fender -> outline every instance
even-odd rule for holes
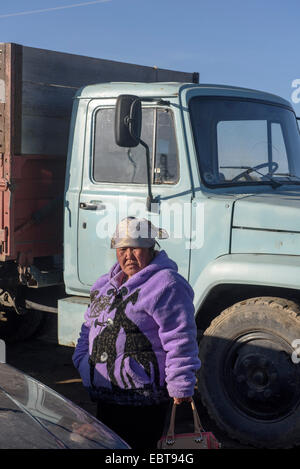
[[[198,312],[205,299],[211,290],[216,286],[222,284],[239,284],[263,286],[293,289],[299,289],[300,284],[299,280],[300,276],[300,256],[261,254],[230,254],[219,257],[208,264],[203,270],[196,281],[192,286],[195,292],[194,304],[196,313]]]

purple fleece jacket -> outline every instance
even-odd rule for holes
[[[159,251],[149,265],[121,284],[122,271],[118,262],[112,268],[109,273],[100,277],[91,288],[91,302],[85,314],[80,336],[73,357],[73,362],[82,377],[83,385],[89,389],[92,394],[96,392],[100,398],[107,391],[113,395],[118,396],[120,392],[145,392],[146,396],[160,395],[161,391],[167,389],[167,394],[171,397],[187,397],[193,395],[196,378],[195,373],[200,367],[196,337],[193,300],[194,293],[190,285],[178,272],[177,264],[167,257],[166,251]]]

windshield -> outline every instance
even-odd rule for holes
[[[289,109],[282,106],[270,104],[260,101],[219,97],[214,98],[196,97],[191,99],[189,104],[195,143],[201,175],[205,184],[209,186],[223,186],[266,184],[277,187],[283,184],[300,184],[300,140],[299,131],[294,113]]]

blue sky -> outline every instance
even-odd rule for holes
[[[103,0],[96,1],[88,0],[2,0],[0,16],[0,42],[13,42],[29,46],[139,64],[192,72],[200,72],[200,82],[237,85],[268,91],[282,96],[291,102],[300,117],[300,103],[293,102],[292,98],[300,87],[299,29],[300,7],[299,0]],[[299,82],[293,89],[292,82],[298,78]]]

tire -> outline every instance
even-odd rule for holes
[[[297,303],[280,298],[270,297],[259,297],[240,302],[225,310],[213,320],[201,339],[199,349],[202,366],[199,372],[198,381],[200,397],[210,416],[217,424],[220,429],[234,439],[248,445],[267,448],[289,448],[300,444],[300,366],[295,359],[295,348],[291,345],[295,339],[300,339],[300,309]]]
[[[14,343],[26,340],[36,335],[42,326],[45,315],[43,312],[35,310],[28,310],[28,312],[23,315],[17,314],[15,310],[11,308],[2,308],[0,315],[0,339],[4,340],[8,343]]]

